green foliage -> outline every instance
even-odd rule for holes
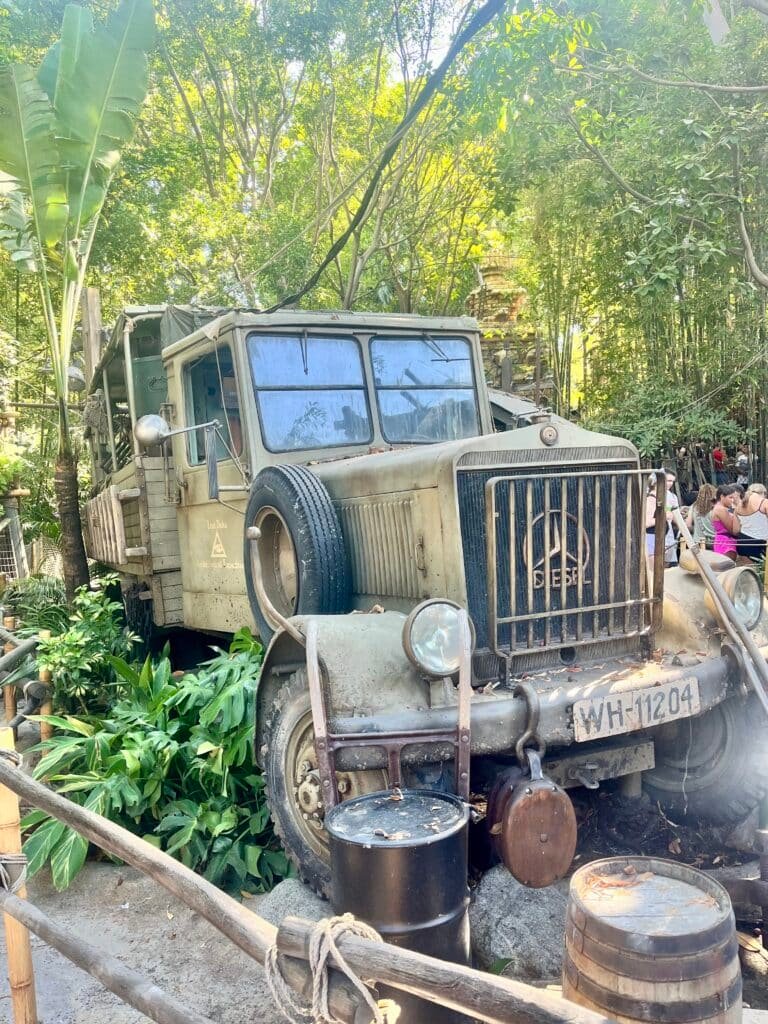
[[[72,712],[78,709],[86,713],[107,707],[118,697],[124,684],[114,659],[127,659],[137,638],[125,629],[122,602],[111,597],[112,588],[117,586],[117,576],[109,575],[101,578],[98,591],[85,586],[77,591],[67,629],[48,639],[40,639],[37,650],[38,668],[50,671],[54,687],[54,704],[56,708]]]
[[[63,582],[57,577],[38,575],[32,575],[27,577],[17,579],[8,584],[3,594],[3,603],[11,609],[22,621],[21,633],[36,634],[40,629],[49,630],[55,635],[62,633],[68,626],[70,613],[66,603]]]
[[[65,7],[61,40],[53,44],[37,70],[19,60],[0,65],[0,246],[9,252],[14,269],[32,271],[37,277],[42,318],[50,357],[58,423],[58,496],[60,519],[68,535],[62,547],[68,594],[89,578],[78,513],[71,515],[72,497],[77,488],[76,462],[69,415],[69,371],[76,320],[98,223],[121,152],[131,138],[148,86],[148,52],[154,43],[154,12],[152,0],[124,0],[103,27],[94,28],[91,13],[74,4]]]
[[[176,677],[167,658],[146,661],[139,672],[117,657],[111,660],[126,689],[106,718],[54,717],[58,735],[40,747],[43,755],[35,772],[78,803],[83,803],[163,849],[216,884],[235,890],[266,891],[289,872],[287,860],[272,832],[261,777],[253,769],[251,759],[254,725],[254,699],[261,659],[261,645],[243,629],[236,635],[229,653],[220,652],[195,672]],[[86,850],[71,831],[45,815],[35,812],[23,824],[33,830],[24,847],[32,874],[50,862],[55,887],[65,889],[82,865]]]
[[[759,265],[768,266],[762,228],[768,210],[763,171],[766,94],[728,92],[729,86],[766,84],[766,30],[745,5],[731,5],[726,13],[730,32],[718,45],[711,40],[701,11],[677,0],[575,0],[570,4],[510,13],[478,63],[472,91],[486,100],[486,124],[502,109],[507,123],[499,133],[496,201],[507,214],[507,246],[516,255],[516,278],[528,287],[530,324],[546,342],[559,408],[578,406],[592,420],[625,428],[649,453],[678,433],[680,416],[654,425],[652,407],[632,419],[613,412],[635,401],[634,391],[658,380],[677,392],[675,410],[698,399],[705,420],[683,425],[684,440],[720,430],[724,416],[754,429],[768,381],[760,349],[765,346],[764,292],[748,279],[737,221],[737,209],[743,208]],[[723,90],[713,93],[686,83],[716,82]],[[740,182],[733,168],[741,160]]]
[[[584,424],[592,429],[626,438],[633,442],[644,459],[657,459],[669,453],[675,446],[700,441],[709,445],[721,440],[729,444],[735,443],[740,435],[740,427],[724,413],[706,409],[693,396],[691,390],[659,381],[643,383],[626,394],[621,405],[604,411],[602,415]]]
[[[22,454],[22,449],[7,438],[0,437],[0,495],[4,494],[14,487],[18,485],[28,464]]]

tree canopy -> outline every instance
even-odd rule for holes
[[[460,54],[376,182],[371,205],[302,305],[461,314],[489,254],[505,253],[513,282],[528,293],[517,326],[540,336],[553,372],[556,404],[562,412],[579,408],[583,420],[631,436],[650,459],[676,440],[748,437],[765,450],[765,308],[768,285],[766,147],[768,91],[768,24],[761,0],[735,0],[713,6],[700,0],[565,0],[557,4],[511,3]],[[166,301],[268,307],[299,290],[350,225],[388,141],[455,37],[482,4],[437,0],[261,0],[158,0],[148,99],[113,177],[91,253],[89,283],[99,286],[107,319],[126,303]],[[7,253],[0,255],[0,329],[18,342],[0,351],[17,400],[39,403],[46,389],[43,322],[33,285]],[[60,30],[65,0],[0,1],[0,62],[38,63]],[[110,0],[83,3],[99,24],[118,6]],[[27,414],[38,441],[46,436],[44,414]]]

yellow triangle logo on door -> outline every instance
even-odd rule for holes
[[[214,536],[211,553],[211,558],[226,558],[226,552],[218,531],[217,529]]]

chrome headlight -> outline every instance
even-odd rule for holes
[[[762,610],[762,586],[757,574],[748,567],[741,567],[728,571],[725,575],[732,578],[732,582],[721,577],[725,589],[732,601],[739,617],[747,629],[754,629],[759,620]]]
[[[418,605],[407,617],[403,631],[403,646],[410,661],[420,670],[433,677],[455,676],[459,670],[464,639],[461,634],[460,605],[445,599],[430,599]],[[471,621],[468,617],[471,649],[474,649],[475,635]]]
[[[758,576],[752,569],[743,566],[730,569],[718,574],[718,579],[734,606],[737,615],[747,630],[755,629],[762,613],[763,599],[762,585]],[[705,593],[705,603],[710,611],[715,614],[715,607],[708,589]]]

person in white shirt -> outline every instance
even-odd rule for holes
[[[668,471],[666,475],[666,483],[667,491],[665,499],[665,508],[667,515],[667,531],[665,537],[665,567],[671,567],[677,564],[678,560],[677,543],[677,538],[673,528],[671,515],[672,511],[679,508],[679,502],[673,490],[677,475]]]

